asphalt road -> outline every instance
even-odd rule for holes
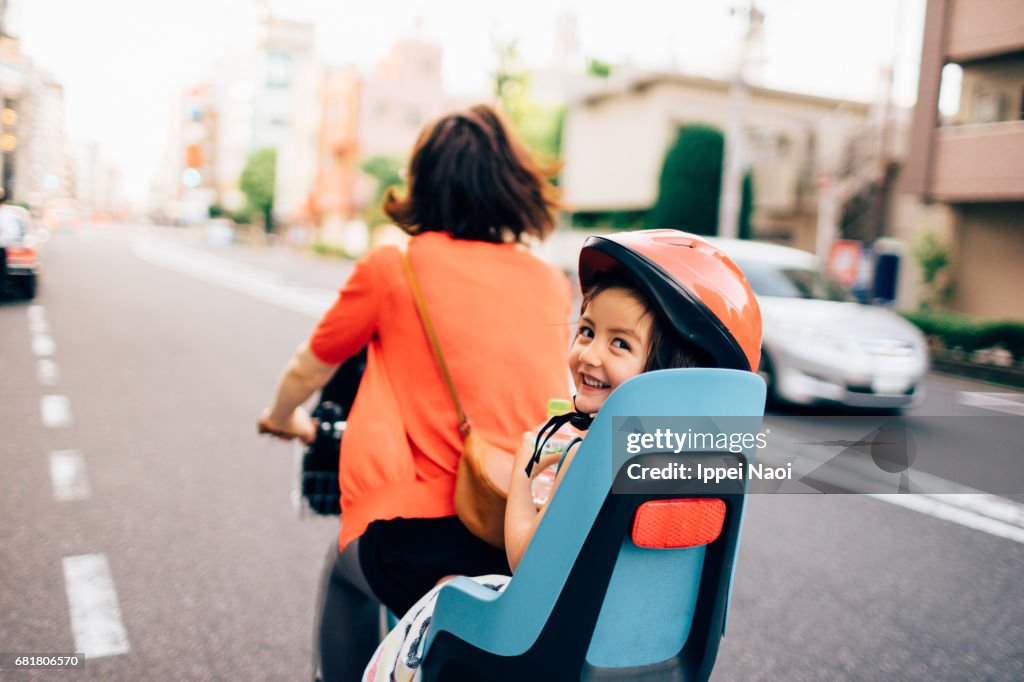
[[[110,654],[90,659],[81,671],[0,671],[0,679],[177,680],[302,680],[308,675],[314,598],[321,559],[337,528],[327,519],[298,519],[290,504],[292,448],[255,436],[255,418],[269,399],[283,362],[310,331],[317,309],[344,278],[347,264],[276,249],[204,246],[193,233],[141,227],[57,233],[43,249],[44,279],[35,304],[0,304],[0,652],[73,652],[85,623],[97,627]],[[893,679],[1024,679],[1024,535],[1006,537],[959,511],[941,518],[862,495],[751,496],[729,624],[714,676],[716,680]],[[1023,435],[1010,421],[957,419],[932,435],[950,451],[929,473],[958,481],[970,475],[960,456],[993,441],[1004,444]],[[992,412],[961,404],[962,393],[1008,392],[988,385],[932,376],[928,402],[913,413],[987,417]],[[77,451],[89,489],[73,500],[56,500],[51,473],[52,452]],[[109,569],[102,598],[75,593],[72,558],[100,556]],[[828,437],[828,421],[788,412],[770,415],[765,422],[791,431]],[[45,426],[40,401],[49,394],[68,398],[70,423]],[[119,624],[94,617],[113,603]],[[41,377],[40,360],[50,360],[57,376]]]

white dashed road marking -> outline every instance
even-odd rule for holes
[[[1009,499],[985,493],[973,488],[920,471],[915,470],[910,473],[912,491],[926,490],[943,492],[939,493],[886,494],[882,493],[866,494],[872,498],[996,536],[1024,543],[1024,505]],[[885,477],[889,475],[866,466],[856,470],[851,467],[843,472],[851,486],[848,490],[884,490]],[[795,430],[772,425],[772,432],[790,440],[793,455],[809,462],[826,463],[829,458],[806,448],[799,448],[800,442],[812,437]],[[877,472],[875,478],[869,475]]]
[[[44,307],[39,304],[34,304],[27,307],[27,313],[31,323],[41,321],[45,322],[46,316]]]
[[[85,462],[80,452],[76,450],[59,450],[50,453],[50,472],[54,495],[56,501],[74,501],[88,499],[92,494],[86,473]]]
[[[955,504],[949,504],[935,496],[918,494],[885,494],[881,495],[871,494],[870,497],[931,516],[1000,537],[1024,543],[1024,528],[992,518],[988,515],[977,513],[958,503],[956,499],[959,495],[942,496],[952,499]]]
[[[123,625],[117,596],[107,559],[102,553],[67,557],[63,558],[63,567],[66,592],[70,608],[71,624],[75,642],[75,651],[82,652],[88,659],[127,653],[130,649],[127,634]]]
[[[960,404],[1001,412],[1008,414],[1024,416],[1024,394],[1008,392],[975,392],[961,391],[959,395]]]
[[[40,384],[47,386],[56,385],[59,375],[57,364],[53,361],[42,357],[37,364],[37,378]]]
[[[48,325],[45,319],[30,319],[30,331],[34,334],[46,334],[50,331]]]
[[[56,345],[52,338],[45,334],[35,334],[32,338],[32,350],[35,355],[41,357],[45,357],[52,356],[56,349]]]
[[[70,402],[66,396],[60,395],[46,395],[41,398],[41,413],[44,426],[51,428],[63,428],[72,425],[72,418]]]

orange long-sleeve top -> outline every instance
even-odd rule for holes
[[[339,548],[360,536],[372,521],[394,518],[433,518],[454,515],[455,473],[463,442],[455,411],[417,313],[398,248],[383,245],[358,262],[336,300],[317,325],[308,343],[312,353],[325,363],[341,363],[369,344],[367,364],[342,442],[339,471],[342,513]],[[523,432],[545,421],[547,399],[568,397],[566,360],[569,342],[570,290],[566,276],[521,246],[454,239],[446,233],[430,232],[412,237],[406,247],[460,400],[475,431],[498,447],[514,453]]]

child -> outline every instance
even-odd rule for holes
[[[760,349],[760,312],[744,276],[717,248],[699,238],[672,230],[656,230],[588,240],[580,259],[580,280],[584,292],[577,332],[567,362],[576,389],[574,425],[585,428],[617,386],[645,371],[678,367],[726,367],[756,371]],[[364,675],[364,680],[417,680],[422,656],[422,646],[441,584],[421,598],[380,645]],[[558,459],[557,455],[536,459],[533,439],[528,439],[516,453],[505,518],[505,542],[509,565],[514,573],[548,506],[539,509],[534,505],[528,463],[534,476]],[[505,589],[510,577],[490,575],[473,579],[497,591]],[[570,448],[556,476],[551,498],[578,450]]]

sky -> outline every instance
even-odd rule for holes
[[[9,0],[8,22],[26,54],[64,85],[66,126],[73,143],[98,142],[103,154],[122,169],[127,194],[135,200],[143,199],[158,168],[179,87],[211,78],[213,64],[240,40],[240,26],[257,1],[266,3],[280,16],[315,22],[318,54],[329,64],[353,64],[370,69],[398,38],[417,35],[443,45],[443,79],[452,94],[487,94],[495,60],[493,44],[515,40],[525,66],[543,66],[549,60],[557,16],[575,14],[580,55],[614,64],[630,61],[635,67],[728,77],[736,66],[742,22],[729,8],[748,6],[750,0],[516,0],[502,3],[468,0],[173,0]],[[905,107],[915,100],[925,0],[755,0],[765,16],[762,45],[754,59],[752,76],[768,87],[872,102],[880,98],[882,66],[894,65],[894,100]]]

